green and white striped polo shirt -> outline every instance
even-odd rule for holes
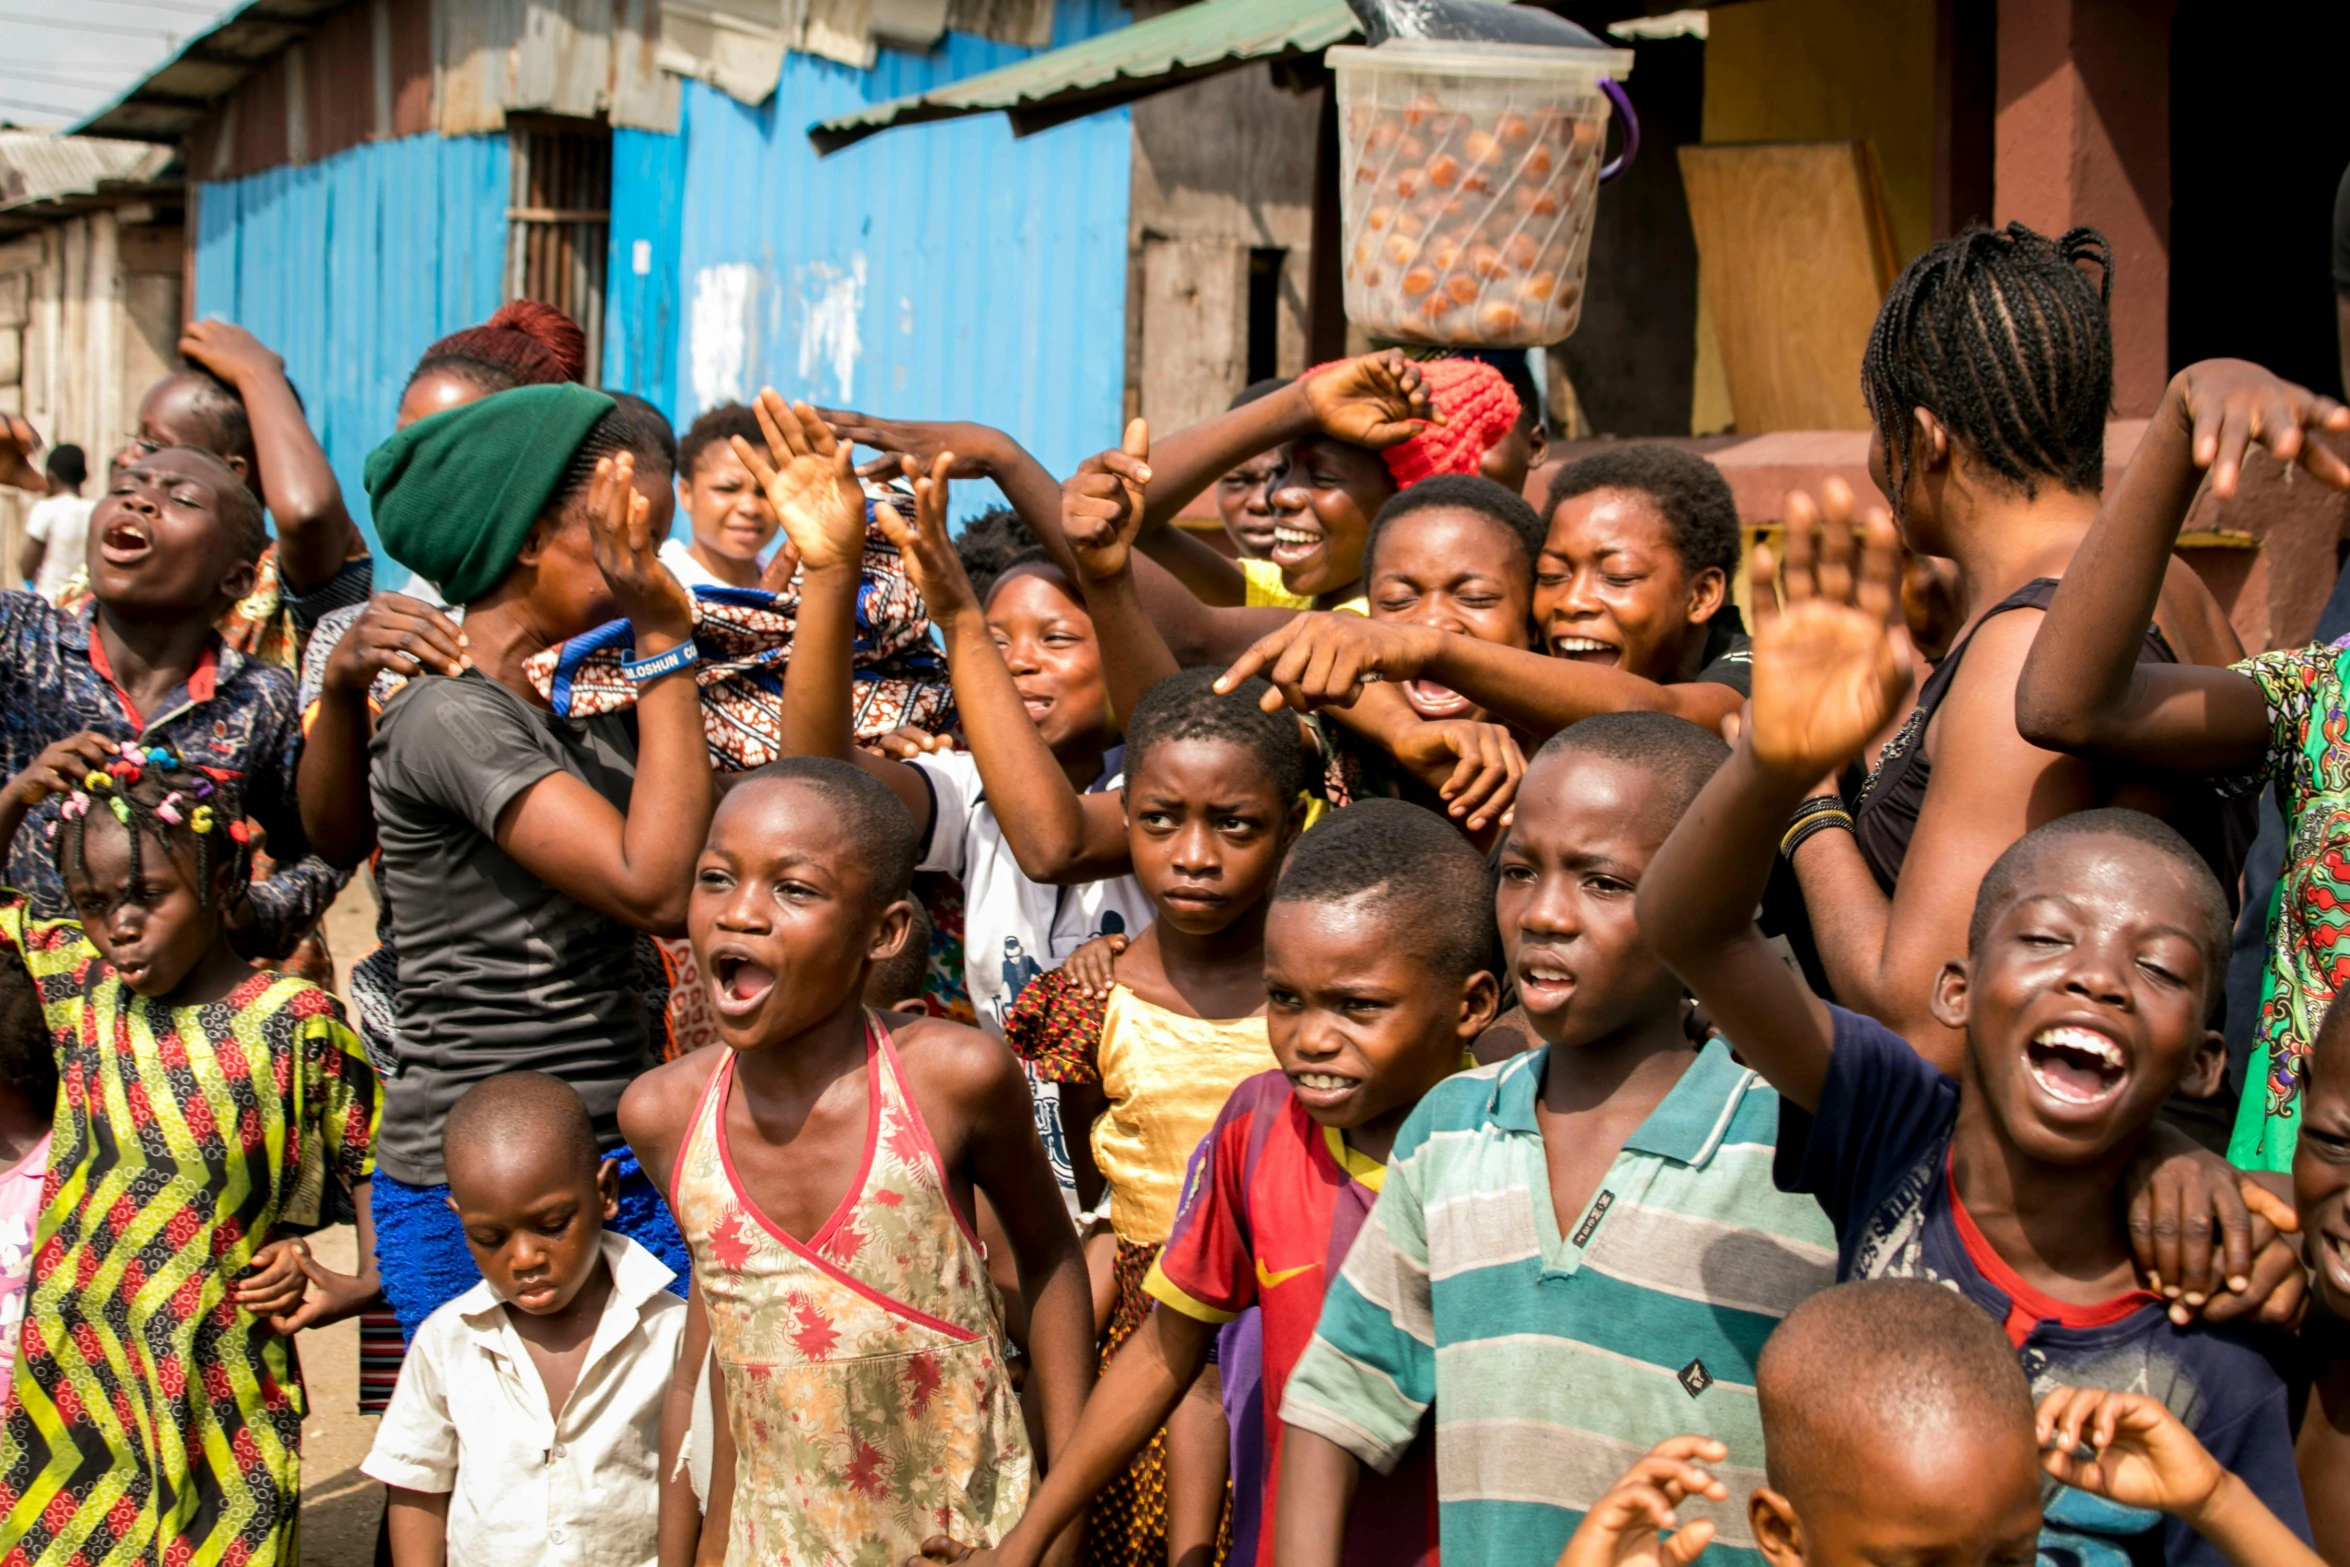
[[[1727,1445],[1727,1504],[1682,1504],[1683,1517],[1710,1516],[1719,1530],[1706,1560],[1762,1567],[1746,1520],[1747,1495],[1763,1481],[1763,1445],[1752,1370],[1764,1340],[1789,1309],[1835,1279],[1835,1235],[1813,1199],[1779,1193],[1771,1180],[1780,1099],[1718,1040],[1709,1044],[1619,1153],[1586,1208],[1563,1226],[1554,1213],[1536,1107],[1547,1048],[1446,1080],[1422,1101],[1399,1133],[1382,1192],[1327,1299],[1316,1335],[1290,1378],[1281,1414],[1286,1423],[1320,1433],[1381,1471],[1400,1457],[1433,1405],[1445,1567],[1550,1567],[1583,1514],[1651,1445],[1679,1433],[1708,1434]]]

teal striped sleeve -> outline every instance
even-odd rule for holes
[[[1390,1472],[1410,1446],[1435,1395],[1435,1346],[1420,1161],[1406,1156],[1391,1162],[1380,1194],[1328,1292],[1316,1333],[1288,1379],[1281,1412],[1284,1423],[1324,1436],[1382,1474]],[[1402,1154],[1411,1127],[1397,1141]]]

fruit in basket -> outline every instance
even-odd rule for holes
[[[1410,100],[1403,108],[1402,117],[1405,124],[1414,127],[1421,125],[1440,106],[1432,94],[1420,93]]]
[[[1389,235],[1382,248],[1381,255],[1390,263],[1399,266],[1409,265],[1420,251],[1418,242],[1400,233]]]
[[[1440,153],[1428,162],[1425,171],[1428,184],[1435,189],[1450,189],[1460,181],[1461,169],[1460,162],[1449,153]]]
[[[1470,248],[1467,257],[1471,269],[1480,278],[1489,279],[1498,275],[1501,269],[1501,251],[1491,244],[1479,244]]]
[[[1555,272],[1545,270],[1534,273],[1523,281],[1519,290],[1523,297],[1538,303],[1550,301],[1557,287],[1557,278]]]
[[[1394,209],[1383,206],[1375,206],[1366,214],[1365,227],[1370,232],[1377,232],[1387,227],[1394,217]]]
[[[1460,272],[1453,272],[1446,277],[1445,290],[1457,304],[1469,304],[1476,301],[1481,291],[1481,286],[1474,277]]]
[[[1497,133],[1484,130],[1473,130],[1464,138],[1463,145],[1464,154],[1472,164],[1482,165],[1499,161],[1502,155],[1502,143]]]
[[[1506,336],[1522,330],[1526,320],[1517,306],[1498,300],[1491,300],[1481,306],[1477,318],[1480,330],[1490,336]]]
[[[1392,178],[1392,188],[1398,197],[1408,200],[1418,194],[1425,178],[1425,171],[1417,166],[1400,170]]]
[[[1522,273],[1532,270],[1540,252],[1534,240],[1523,232],[1509,234],[1502,248],[1502,259],[1510,269]]]
[[[1433,288],[1437,273],[1427,265],[1408,269],[1402,276],[1400,285],[1403,295],[1415,297],[1426,293]]]

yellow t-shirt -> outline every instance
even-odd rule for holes
[[[1249,607],[1272,607],[1308,611],[1314,607],[1313,598],[1290,591],[1283,581],[1279,568],[1268,560],[1241,557],[1236,563],[1243,573],[1245,584],[1245,604]],[[1339,611],[1368,615],[1368,596],[1358,596],[1334,607]]]

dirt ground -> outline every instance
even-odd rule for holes
[[[355,1318],[304,1335],[299,1347],[311,1412],[304,1425],[301,1542],[304,1567],[365,1567],[372,1562],[382,1504],[383,1488],[358,1470],[372,1443],[378,1420],[358,1414],[358,1334]],[[375,904],[365,875],[356,876],[327,916],[327,937],[345,991],[350,964],[374,946]],[[313,1252],[325,1266],[348,1272],[356,1267],[356,1235],[350,1227],[339,1227],[314,1237]]]

